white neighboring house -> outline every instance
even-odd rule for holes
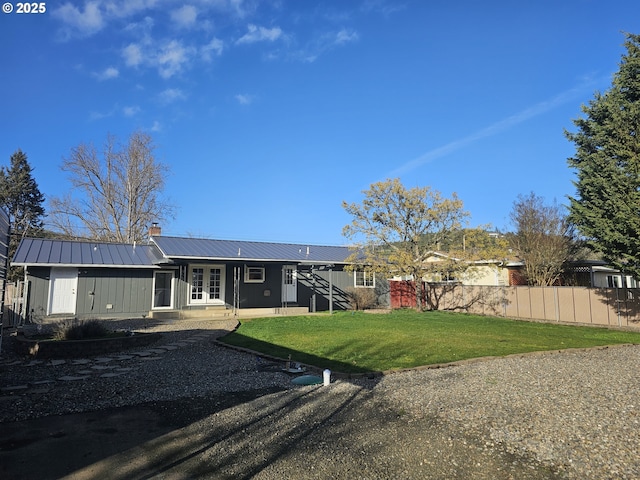
[[[509,285],[509,273],[508,266],[504,261],[490,260],[469,261],[469,268],[459,277],[450,277],[438,274],[423,278],[424,281],[438,283],[455,283],[463,285],[484,286],[502,286]],[[431,263],[439,262],[451,258],[443,253],[433,252],[431,256],[427,258],[427,262]],[[391,280],[402,281],[413,280],[412,276],[393,276]]]

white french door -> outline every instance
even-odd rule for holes
[[[223,265],[197,265],[190,268],[190,294],[189,303],[196,305],[219,304],[224,304],[224,289],[225,271]]]
[[[295,265],[283,265],[282,284],[282,301],[285,303],[293,303],[297,302],[297,271]]]

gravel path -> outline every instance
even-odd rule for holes
[[[625,346],[578,351],[543,353],[480,361],[447,368],[406,371],[374,379],[336,380],[329,386],[294,387],[280,365],[258,362],[255,356],[217,346],[213,339],[234,326],[232,322],[197,322],[157,325],[146,330],[164,331],[163,338],[146,357],[130,352],[92,360],[93,372],[86,365],[16,362],[9,349],[4,346],[0,366],[0,474],[1,478],[29,478],[29,461],[17,464],[35,453],[23,438],[25,427],[41,428],[59,418],[76,418],[76,425],[96,412],[105,412],[102,430],[107,431],[107,420],[118,414],[134,425],[136,418],[147,418],[139,436],[124,432],[111,450],[105,445],[100,453],[87,452],[85,461],[78,461],[62,470],[73,478],[297,478],[624,479],[640,479],[640,381],[636,373],[640,358],[639,346]],[[54,449],[55,434],[49,434],[47,447]],[[26,383],[30,388],[11,390],[6,388]],[[82,380],[66,381],[60,378],[86,376]],[[11,477],[18,471],[26,472],[24,477]]]

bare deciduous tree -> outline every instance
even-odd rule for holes
[[[545,204],[544,199],[532,192],[526,196],[520,195],[515,202],[510,216],[516,230],[510,238],[512,246],[525,265],[525,274],[528,284],[538,286],[550,286],[557,282],[565,269],[567,262],[572,259],[578,249],[574,228],[570,222],[562,207],[554,203],[550,205]]]
[[[119,146],[114,136],[108,135],[101,157],[92,144],[82,144],[72,149],[69,157],[63,160],[62,170],[68,172],[72,188],[65,197],[50,199],[50,215],[53,226],[69,237],[90,237],[97,240],[129,243],[142,241],[146,238],[148,226],[152,223],[172,217],[173,207],[162,200],[161,195],[165,185],[165,177],[169,168],[155,160],[153,140],[150,135],[137,131],[130,135],[127,145]]]

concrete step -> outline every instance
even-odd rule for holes
[[[206,308],[173,310],[157,310],[149,312],[149,318],[164,320],[167,319],[196,319],[233,317],[235,312],[231,309],[223,307],[210,307]],[[310,312],[308,307],[292,306],[288,307],[252,308],[239,309],[236,315],[240,318],[250,318],[284,315],[288,316],[299,315],[304,315]]]

